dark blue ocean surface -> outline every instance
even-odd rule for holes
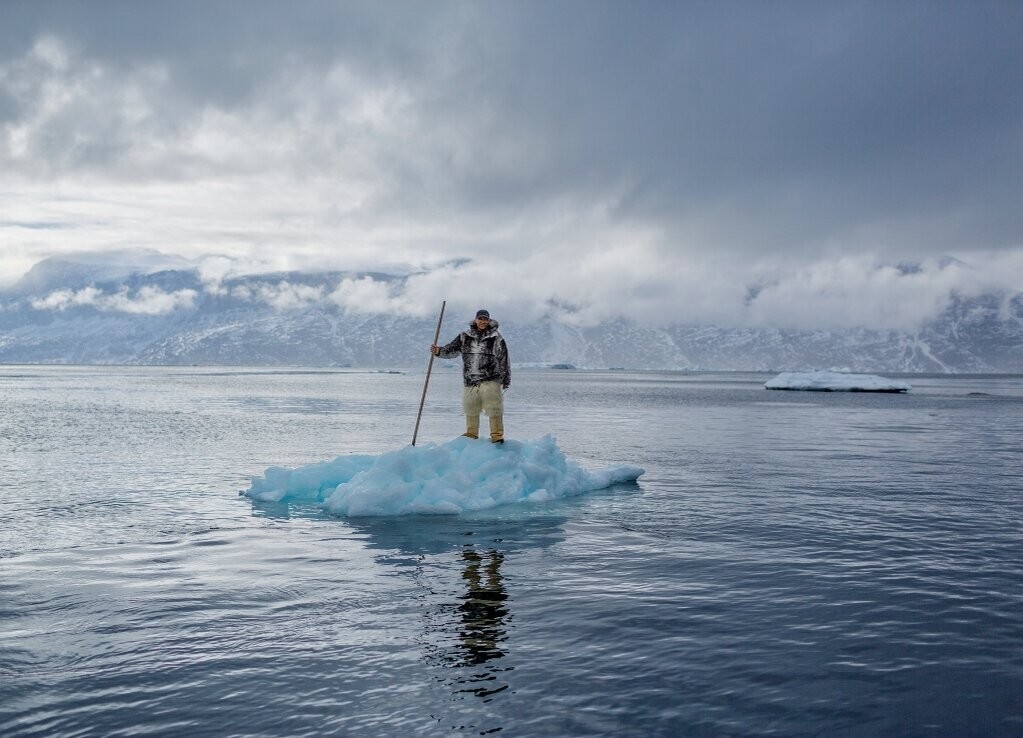
[[[831,735],[1022,735],[1023,719],[1023,379],[1016,377],[907,377],[915,388],[906,395],[778,393],[761,388],[768,375],[518,371],[506,400],[508,436],[527,440],[553,433],[565,455],[590,469],[628,463],[647,469],[639,481],[562,500],[507,506],[453,517],[336,518],[310,504],[260,503],[237,495],[270,465],[299,466],[349,453],[382,454],[410,443],[423,374],[198,369],[0,367],[0,736],[131,736],[476,735],[552,736]],[[443,369],[434,375],[419,442],[444,442],[461,432],[459,373]]]

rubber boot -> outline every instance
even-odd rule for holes
[[[503,416],[499,415],[490,415],[489,418],[491,443],[503,443],[504,441]]]

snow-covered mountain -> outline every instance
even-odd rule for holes
[[[419,367],[435,327],[435,319],[360,313],[343,307],[343,301],[331,299],[342,280],[372,279],[376,285],[401,286],[404,275],[327,272],[253,275],[206,283],[190,264],[160,262],[148,257],[131,263],[57,259],[41,262],[14,287],[0,295],[0,363],[83,363],[343,366],[364,367]],[[1023,372],[1023,293],[952,299],[944,313],[913,333],[888,330],[795,330],[682,325],[663,327],[643,325],[621,319],[581,329],[548,318],[524,324],[502,315],[502,332],[508,340],[514,363],[566,363],[581,367],[765,370],[835,368],[871,372]],[[447,319],[443,333],[449,339],[463,325],[454,317]]]

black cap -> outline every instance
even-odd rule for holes
[[[476,314],[476,318],[485,318],[489,319],[490,315],[488,311],[484,309],[479,309]]]

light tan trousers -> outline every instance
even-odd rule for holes
[[[466,387],[463,396],[463,406],[466,418],[466,435],[474,438],[478,438],[480,420],[479,416],[481,411],[487,414],[489,419],[491,441],[503,440],[503,398],[500,383],[496,381],[487,381],[475,386]]]

